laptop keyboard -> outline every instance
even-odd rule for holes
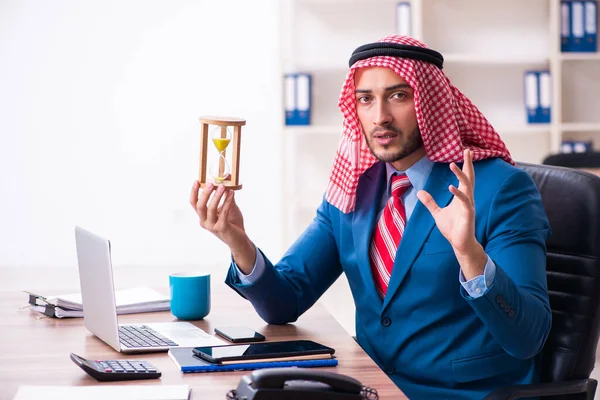
[[[153,329],[144,325],[136,326],[124,325],[119,327],[119,337],[120,343],[123,347],[132,348],[139,348],[146,347],[150,348],[157,347],[171,347],[178,346],[178,344],[160,334]]]

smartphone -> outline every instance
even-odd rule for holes
[[[265,340],[265,336],[246,327],[223,327],[219,328],[214,328],[215,333],[229,341],[233,343],[248,342],[259,342]]]
[[[193,353],[197,356],[212,363],[219,363],[231,361],[264,359],[318,355],[333,355],[335,351],[334,349],[309,340],[294,340],[290,341],[270,342],[248,344],[244,345],[233,345],[202,347],[193,348]]]

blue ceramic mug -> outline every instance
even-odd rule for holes
[[[210,273],[181,272],[169,275],[171,301],[170,304],[171,311],[174,316],[181,320],[198,320],[202,319],[208,315],[211,307],[210,292]]]

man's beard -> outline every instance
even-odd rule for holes
[[[380,128],[376,128],[371,131],[370,136],[371,140],[366,140],[368,147],[377,159],[383,162],[392,163],[401,160],[405,158],[419,149],[424,145],[418,126],[408,137],[405,144],[395,152],[382,154],[383,153],[377,154],[372,145],[372,141],[375,141],[374,135],[377,131],[384,130]],[[391,127],[387,127],[384,131],[391,131],[399,136],[403,133],[401,130]]]

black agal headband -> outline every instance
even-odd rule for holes
[[[349,68],[357,61],[377,56],[387,56],[419,60],[431,63],[438,67],[440,70],[443,69],[443,56],[437,51],[426,48],[416,46],[385,42],[377,42],[359,46],[352,54],[349,61]]]

